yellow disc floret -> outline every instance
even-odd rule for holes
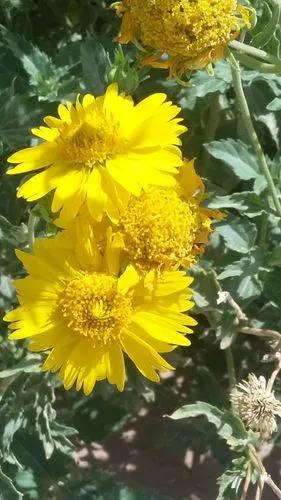
[[[67,125],[57,140],[58,149],[64,161],[74,162],[81,168],[85,167],[92,168],[104,163],[108,158],[113,157],[122,143],[122,139],[118,135],[118,125],[112,120],[107,119],[106,116],[99,116],[94,112],[85,117],[85,122],[80,124],[75,128],[71,125]]]
[[[139,197],[131,197],[127,208],[121,213],[119,229],[123,238],[124,247],[129,257],[140,269],[145,270],[153,268],[159,270],[175,269],[181,266],[190,267],[197,257],[203,252],[212,231],[212,219],[222,219],[222,214],[218,211],[202,207],[201,203],[204,193],[204,186],[200,177],[196,174],[193,161],[186,161],[179,173],[176,186],[172,188],[151,187]]]
[[[123,19],[119,41],[124,44],[133,39],[138,40],[151,55],[142,62],[157,66],[169,67],[171,72],[175,74],[181,74],[187,69],[195,69],[206,66],[209,62],[222,57],[224,49],[229,41],[237,37],[242,25],[249,24],[249,15],[247,9],[239,5],[236,0],[123,0],[122,4],[117,5],[117,13],[123,15]],[[166,54],[166,61],[161,60],[161,56]]]
[[[155,267],[161,269],[177,267],[184,261],[192,261],[192,250],[198,226],[198,210],[195,203],[182,201],[174,189],[152,188],[138,197],[134,197],[131,199],[127,209],[121,218],[121,229],[124,239],[125,247],[131,258],[143,268],[148,268]]]
[[[76,278],[68,283],[62,294],[62,298],[59,304],[59,308],[67,322],[67,326],[77,333],[90,338],[92,342],[105,345],[120,338],[122,330],[129,322],[132,309],[130,297],[122,295],[117,289],[117,278],[103,274],[93,273],[92,274],[78,273]]]

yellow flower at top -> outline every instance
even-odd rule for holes
[[[192,292],[188,287],[193,280],[181,271],[168,271],[159,276],[152,270],[143,278],[131,264],[126,267],[120,258],[121,247],[118,234],[113,234],[108,228],[105,246],[99,248],[87,218],[77,217],[66,230],[54,238],[36,240],[33,254],[18,251],[17,255],[30,275],[15,282],[20,306],[6,315],[4,319],[11,322],[10,340],[30,338],[30,350],[35,352],[50,351],[42,367],[44,371],[58,372],[67,390],[74,386],[78,390],[82,389],[86,395],[90,394],[97,381],[106,379],[122,392],[125,381],[124,354],[130,358],[142,375],[155,382],[159,381],[158,371],[172,370],[172,366],[160,355],[171,351],[177,346],[187,346],[191,343],[185,336],[193,330],[189,327],[196,325],[196,321],[184,313],[193,307]]]
[[[78,96],[75,104],[58,105],[59,118],[48,116],[43,120],[47,125],[32,130],[33,134],[44,140],[39,145],[18,151],[7,160],[18,165],[8,171],[8,174],[37,173],[20,186],[17,195],[31,202],[39,199],[54,190],[52,209],[54,213],[60,212],[58,224],[64,226],[78,214],[83,205],[87,206],[89,212],[94,219],[101,220],[105,212],[111,220],[116,221],[119,208],[125,206],[130,194],[138,196],[151,185],[170,186],[175,183],[174,176],[182,162],[179,137],[186,129],[181,123],[182,119],[177,116],[181,109],[166,100],[166,94],[159,93],[153,94],[135,105],[131,97],[118,92],[117,84],[112,84],[107,89],[105,95],[98,97],[88,94],[81,98]]]
[[[190,267],[199,255],[203,252],[212,229],[211,224],[213,219],[221,219],[222,215],[219,211],[208,209],[201,206],[202,198],[204,194],[204,186],[200,177],[196,174],[193,160],[184,164],[177,177],[177,185],[173,188],[152,187],[138,197],[131,196],[128,206],[120,214],[119,230],[122,237],[124,247],[131,261],[141,270],[147,271],[153,268],[159,270],[176,269],[180,266]]]
[[[170,74],[180,76],[188,70],[203,68],[211,62],[221,58],[228,43],[239,35],[242,26],[250,27],[249,9],[238,4],[237,0],[124,0],[113,5],[122,18],[121,33],[118,39],[120,43],[127,43],[132,40],[140,43],[149,55],[143,59],[142,63],[157,67],[170,68]]]

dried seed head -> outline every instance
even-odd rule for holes
[[[248,375],[248,380],[244,380],[235,387],[231,394],[231,401],[234,411],[242,420],[247,428],[260,433],[260,435],[263,439],[267,439],[277,430],[276,415],[281,416],[281,403],[275,398],[274,393],[266,389],[266,380],[262,376],[258,378],[252,373]]]

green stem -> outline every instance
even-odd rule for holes
[[[281,68],[276,66],[276,64],[271,64],[262,62],[244,53],[236,52],[235,55],[236,57],[242,64],[251,69],[260,71],[267,74],[278,73],[281,71]]]
[[[243,43],[236,40],[229,42],[229,46],[234,49],[238,51],[244,53],[257,59],[260,59],[268,63],[276,65],[281,71],[281,62],[279,58],[275,56],[270,54],[265,51],[249,45]]]
[[[231,347],[228,347],[225,351],[226,358],[227,370],[229,378],[230,386],[230,391],[235,387],[236,383],[236,375],[235,368],[234,359]]]
[[[33,248],[34,238],[34,233],[36,221],[36,217],[30,212],[27,226],[28,230],[27,240],[28,242],[29,251],[32,252]]]
[[[232,63],[231,67],[233,82],[239,109],[249,140],[256,155],[259,167],[267,182],[268,188],[274,203],[278,215],[281,217],[281,205],[275,185],[273,180],[264,154],[254,127],[249,109],[243,88],[241,74],[239,65],[232,53],[231,56]]]

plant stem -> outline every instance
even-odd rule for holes
[[[256,493],[255,500],[260,500],[262,499],[262,495],[263,489],[264,484],[260,482],[258,482]]]
[[[272,197],[277,212],[280,218],[281,216],[281,205],[275,185],[273,180],[264,154],[252,121],[249,109],[243,88],[241,74],[239,64],[234,57],[232,53],[231,58],[233,63],[231,67],[234,88],[236,94],[237,102],[247,134],[253,149],[257,157],[258,164],[262,173],[266,179],[269,191]]]
[[[238,60],[243,64],[248,67],[248,68],[257,70],[263,73],[273,73],[280,72],[281,70],[279,66],[277,68],[276,64],[273,64],[262,62],[252,57],[247,54],[240,52],[236,52],[235,55],[237,60]]]
[[[239,327],[239,332],[242,333],[259,337],[269,337],[278,342],[281,343],[281,335],[279,332],[272,330],[264,329],[266,330],[256,328],[248,327]]]
[[[281,70],[281,61],[275,56],[270,54],[263,50],[257,48],[240,42],[236,40],[229,42],[229,46],[234,49],[238,51],[246,54],[258,59],[260,59],[268,63],[272,64],[276,66]]]
[[[277,485],[274,482],[271,478],[271,476],[267,474],[265,478],[264,477],[264,482],[270,487],[277,497],[277,498],[281,499],[281,491]]]
[[[36,217],[30,212],[28,220],[27,229],[28,227],[28,236],[27,234],[28,246],[29,250],[31,253],[33,249],[34,237],[34,232],[36,221]]]
[[[252,466],[250,462],[249,463],[245,480],[242,493],[241,498],[240,500],[246,500],[247,495],[251,480],[252,472]]]
[[[225,351],[226,360],[228,376],[229,376],[230,387],[230,391],[235,387],[236,383],[236,373],[235,368],[234,359],[231,347],[228,347]]]
[[[278,360],[276,368],[274,370],[271,375],[270,379],[268,380],[267,387],[267,392],[271,392],[273,388],[275,381],[281,369],[281,357],[280,352],[275,354],[278,355]]]

